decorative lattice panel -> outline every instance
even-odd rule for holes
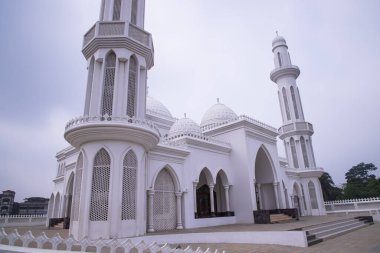
[[[158,174],[155,184],[154,189],[155,190],[153,204],[153,223],[155,231],[164,230],[171,230],[176,228],[176,203],[175,188],[173,180],[169,172],[165,169]]]
[[[125,156],[123,162],[123,175],[122,198],[122,220],[134,220],[136,217],[136,195],[137,173],[137,160],[136,156],[133,151],[129,151]]]
[[[114,0],[113,15],[113,20],[120,20],[121,3],[121,0]]]
[[[107,57],[106,60],[106,64],[104,78],[103,96],[102,103],[102,115],[109,114],[107,115],[112,115],[113,93],[114,89],[115,73],[116,60],[116,56],[114,53],[110,53]]]
[[[137,63],[135,58],[133,57],[130,58],[129,69],[128,89],[127,111],[127,115],[130,117],[136,116],[135,115],[135,105],[136,89],[136,85],[137,67]]]
[[[302,152],[303,153],[303,157],[305,165],[305,167],[309,167],[309,162],[307,153],[305,140],[304,137],[301,136],[300,140]]]
[[[74,195],[72,207],[72,220],[74,221],[78,221],[79,215],[80,194],[81,188],[82,175],[83,167],[83,156],[81,152],[80,154],[77,161],[77,166],[75,178]]]
[[[293,86],[291,86],[290,91],[291,89],[291,93],[293,105],[294,110],[296,119],[299,119],[298,107],[297,106],[295,94]]]
[[[90,221],[104,221],[108,219],[108,211],[109,195],[110,173],[110,157],[105,149],[101,149],[95,157],[93,170],[92,183],[91,193],[90,210]]]
[[[288,101],[286,91],[284,87],[282,90],[282,91],[284,103],[286,113],[287,119],[288,120],[290,120],[290,113]]]
[[[292,156],[294,167],[297,168],[299,167],[297,155],[296,151],[295,142],[293,138],[290,138],[290,144]]]

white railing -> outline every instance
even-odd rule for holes
[[[119,36],[129,37],[148,47],[152,47],[152,39],[150,34],[141,28],[132,24],[129,24],[123,21],[100,21],[90,28],[88,32],[84,36],[83,43],[83,47],[85,46],[92,40],[96,37]]]
[[[144,119],[137,118],[125,116],[124,117],[112,116],[105,115],[103,116],[82,116],[75,118],[68,122],[65,128],[65,132],[66,131],[70,130],[79,126],[93,123],[106,124],[121,123],[125,124],[129,124],[156,131],[158,135],[159,131],[156,125],[151,121]]]
[[[46,225],[47,217],[46,215],[8,215],[6,216],[0,216],[0,227],[7,227],[26,226],[37,226]]]
[[[372,198],[356,199],[345,200],[329,201],[325,202],[326,213],[330,215],[347,215],[345,216],[352,215],[380,215],[380,197],[376,197]]]
[[[0,231],[0,245],[5,244],[11,246],[31,247],[39,249],[47,249],[56,250],[60,247],[64,247],[66,251],[87,251],[92,249],[99,253],[103,250],[109,250],[110,253],[114,253],[118,249],[123,249],[123,253],[136,252],[143,252],[148,251],[152,253],[160,252],[171,253],[218,253],[218,250],[212,251],[208,248],[205,252],[199,248],[193,250],[189,245],[186,249],[176,248],[171,248],[168,244],[160,245],[156,243],[147,244],[143,241],[135,245],[130,239],[120,239],[104,240],[100,239],[95,241],[91,241],[86,237],[83,239],[78,241],[71,236],[65,239],[58,234],[50,238],[42,231],[42,235],[35,237],[30,230],[21,236],[16,229],[11,233],[7,234],[3,228]],[[26,249],[22,251],[28,251]]]
[[[172,145],[185,146],[185,143],[181,141],[182,137],[188,137],[199,140],[207,142],[213,144],[230,148],[231,145],[229,143],[214,139],[210,137],[206,136],[202,134],[186,133],[183,133],[168,137],[162,140],[161,143],[167,145]],[[173,143],[177,143],[178,144],[173,144]]]

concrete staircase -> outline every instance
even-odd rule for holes
[[[278,214],[271,214],[270,217],[270,222],[272,223],[276,223],[292,221],[294,219],[290,216],[282,213]]]
[[[321,242],[353,231],[362,228],[366,227],[373,224],[373,220],[371,216],[365,216],[361,217],[349,218],[331,222],[310,226],[302,228],[302,230],[306,231],[307,238],[308,242],[308,246],[310,246]]]

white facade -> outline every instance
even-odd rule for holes
[[[200,125],[188,118],[175,119],[162,103],[147,95],[147,72],[153,65],[154,54],[151,34],[144,30],[144,0],[102,0],[100,19],[84,36],[83,53],[88,62],[88,79],[84,115],[74,119],[67,124],[64,137],[72,146],[57,153],[58,171],[50,201],[48,214],[50,218],[70,218],[70,233],[77,238],[116,238],[143,235],[151,231],[191,228],[239,223],[254,223],[253,211],[297,208],[301,215],[324,215],[325,211],[318,177],[323,173],[323,169],[316,167],[311,140],[313,129],[310,123],[305,122],[299,93],[296,82],[299,72],[298,67],[291,65],[286,43],[282,37],[277,36],[272,43],[276,69],[271,73],[271,79],[278,84],[280,104],[284,124],[279,130],[244,115],[238,116],[228,107],[219,101],[205,113]],[[277,136],[283,140],[286,148],[287,159],[279,157],[277,151]]]

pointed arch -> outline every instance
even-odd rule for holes
[[[137,81],[138,67],[138,63],[135,55],[130,56],[129,67],[128,88],[127,107],[126,114],[130,117],[132,117],[136,115],[136,101]]]
[[[226,173],[223,169],[220,169],[217,173],[215,178],[217,178],[219,176],[224,187],[225,186],[229,186],[229,182],[228,177]],[[215,181],[216,183],[216,180]]]
[[[290,120],[290,112],[289,105],[287,97],[287,95],[285,87],[283,87],[282,90],[283,99],[285,108],[286,116],[287,120]]]
[[[114,85],[115,81],[116,59],[116,55],[112,50],[106,55],[105,62],[104,78],[103,85],[103,90],[102,103],[101,114],[104,115],[112,115],[113,105]]]
[[[92,177],[91,195],[90,206],[90,221],[104,221],[108,219],[109,190],[110,182],[110,173],[111,159],[109,153],[102,147],[96,154],[94,159],[94,163]]]
[[[59,218],[59,213],[60,203],[61,199],[60,194],[58,191],[55,197],[54,203],[54,207],[53,218]]]
[[[201,182],[201,179],[200,181],[202,174],[202,172],[206,180],[206,183],[209,185],[214,185],[215,183],[214,179],[211,172],[210,171],[207,167],[203,167],[198,174],[197,180],[195,181]]]
[[[279,65],[279,67],[282,67],[282,62],[280,52],[277,52],[277,56]]]
[[[155,231],[166,230],[171,230],[176,228],[177,208],[176,197],[175,193],[176,191],[176,187],[175,183],[176,179],[171,175],[175,172],[166,167],[165,167],[159,171],[155,179],[154,186],[153,209],[153,225]]]
[[[311,207],[313,209],[319,209],[318,205],[318,201],[316,193],[316,190],[314,182],[312,182],[311,179],[308,183],[309,197],[310,195]]]
[[[164,166],[159,168],[156,172],[153,178],[152,183],[152,188],[154,188],[155,183],[159,174],[162,170],[166,169],[167,171],[171,176],[173,178],[174,188],[176,192],[181,192],[181,187],[180,183],[179,178],[177,175],[177,174],[173,168],[173,167],[168,164],[167,164]]]
[[[49,200],[48,209],[48,218],[53,218],[54,204],[54,194],[52,193]]]
[[[136,219],[136,204],[137,172],[138,165],[137,158],[133,150],[129,150],[124,157],[123,162],[123,173],[122,196],[122,220],[132,220]]]
[[[299,115],[297,103],[295,95],[295,92],[293,86],[290,87],[291,95],[292,99],[293,107],[295,114],[296,119],[299,119]]]
[[[121,8],[121,0],[114,0],[113,11],[113,16],[112,20],[115,21],[120,20]]]
[[[299,168],[299,166],[297,154],[296,149],[295,142],[293,137],[291,137],[290,140],[290,145],[292,157],[294,167],[297,168]]]

